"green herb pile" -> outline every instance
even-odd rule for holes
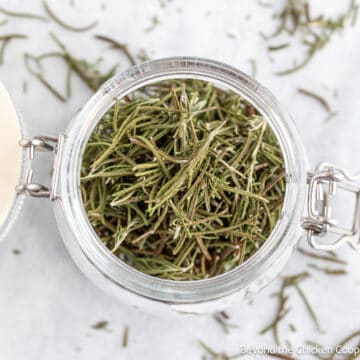
[[[150,275],[173,280],[194,280],[208,278],[228,271],[241,264],[253,255],[269,237],[280,215],[285,191],[285,175],[283,158],[275,136],[265,120],[252,105],[235,93],[217,88],[210,83],[197,80],[174,81],[148,86],[139,94],[116,101],[114,105],[103,117],[91,135],[83,157],[81,176],[81,187],[84,204],[90,221],[98,236],[111,252],[140,271]]]

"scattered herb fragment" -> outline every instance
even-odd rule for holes
[[[27,19],[31,19],[38,20],[46,22],[49,21],[44,16],[36,14],[23,12],[18,12],[6,9],[2,7],[0,7],[0,13],[1,13],[10,17],[14,17]]]
[[[285,49],[289,47],[291,45],[288,43],[284,43],[284,44],[269,46],[268,45],[268,50],[271,51],[277,51]]]
[[[155,29],[160,23],[160,19],[159,21],[158,15],[157,17],[156,15],[151,18],[151,22],[152,24],[144,30],[146,31],[144,32],[150,32],[154,30],[155,30]]]
[[[325,123],[329,122],[335,117],[338,115],[338,112],[334,111],[332,112],[330,112],[327,116],[324,121]]]
[[[320,271],[327,275],[346,275],[348,274],[346,270],[344,269],[336,269],[325,267],[320,267],[316,264],[308,264],[308,268],[309,267],[315,270]]]
[[[349,335],[344,339],[336,346],[333,348],[337,350],[335,351],[334,351],[328,360],[335,360],[337,357],[339,350],[345,347],[346,345],[346,349],[348,356],[344,359],[347,360],[353,360],[359,357],[360,353],[360,331],[355,331]],[[355,347],[349,347],[351,342],[355,340],[355,339],[359,339]]]
[[[5,50],[8,45],[12,40],[19,39],[27,39],[27,36],[23,34],[8,34],[4,35],[0,35],[0,40],[1,44],[0,51],[0,64],[1,66],[4,62],[4,56]]]
[[[221,312],[213,315],[214,320],[219,324],[224,333],[228,334],[230,331],[230,329],[237,328],[238,326],[234,324],[229,323],[229,317],[225,312]]]
[[[91,63],[84,59],[78,59],[69,52],[65,46],[55,35],[51,33],[50,35],[59,47],[61,51],[60,56],[64,59],[68,66],[70,71],[76,73],[79,77],[91,90],[95,91],[106,81],[115,75],[117,65],[113,66],[107,73],[102,74],[98,68],[100,60],[93,63]]]
[[[47,2],[47,1],[43,0],[43,6],[46,12],[51,19],[59,25],[65,29],[70,30],[68,31],[81,32],[88,31],[92,29],[98,25],[98,21],[97,20],[85,26],[79,27],[78,27],[68,24],[61,19],[50,7]]]
[[[284,360],[296,360],[295,358],[290,356],[278,353],[267,351],[266,354],[271,357]]]
[[[298,250],[298,252],[305,256],[315,259],[334,263],[343,265],[347,265],[347,262],[334,256],[329,253],[329,255],[323,255],[323,253],[319,254],[312,251],[309,251],[299,247],[297,250]]]
[[[121,51],[125,56],[128,60],[131,65],[136,65],[136,62],[134,58],[130,52],[129,53],[128,47],[124,44],[120,43],[117,41],[113,39],[103,35],[96,35],[95,38],[99,40],[103,41],[109,44],[110,44],[113,49],[117,49]]]
[[[328,102],[321,96],[317,94],[312,91],[302,88],[298,88],[298,93],[302,94],[315,100],[329,113],[331,112],[331,108]]]
[[[123,348],[126,348],[128,346],[129,332],[129,327],[127,326],[125,326],[123,334],[122,345]]]
[[[282,320],[287,316],[290,310],[288,306],[289,296],[285,292],[287,288],[291,287],[295,288],[303,302],[310,316],[314,322],[318,330],[321,331],[319,321],[310,303],[302,290],[299,285],[300,282],[306,279],[310,276],[308,272],[304,272],[299,274],[291,276],[284,277],[280,290],[278,294],[279,302],[278,310],[274,320],[266,327],[260,331],[260,334],[264,334],[271,330],[272,330],[275,342],[279,346],[281,346],[281,342],[279,332],[279,325]]]
[[[310,2],[306,0],[286,0],[284,6],[280,12],[273,17],[279,21],[277,29],[272,36],[266,38],[270,40],[282,34],[295,39],[299,38],[300,43],[305,49],[306,54],[303,60],[291,68],[278,72],[277,75],[288,75],[293,73],[302,69],[312,60],[315,55],[329,43],[333,35],[346,27],[347,23],[354,25],[358,9],[358,5],[355,0],[351,0],[348,8],[346,12],[338,15],[335,19],[327,18],[323,15],[313,17],[311,13]]]
[[[90,327],[93,329],[96,330],[107,330],[108,325],[109,325],[108,321],[102,320],[103,321],[99,321]]]
[[[44,71],[42,66],[41,63],[41,58],[25,53],[24,56],[24,60],[26,69],[46,87],[56,98],[62,102],[66,102],[66,97],[61,94],[45,77]]]
[[[200,346],[205,350],[207,354],[211,356],[211,360],[229,360],[239,358],[244,355],[242,354],[228,355],[224,352],[217,352],[205,343],[203,341],[199,341]]]

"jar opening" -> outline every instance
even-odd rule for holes
[[[116,99],[111,107],[100,118],[91,135],[83,155],[81,171],[81,191],[86,213],[99,239],[113,255],[145,274],[171,280],[198,280],[216,276],[234,269],[252,257],[268,239],[280,216],[285,193],[285,165],[280,146],[266,119],[253,104],[223,85],[197,79],[174,79],[154,82]]]

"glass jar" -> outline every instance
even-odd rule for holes
[[[133,67],[109,80],[86,104],[71,122],[66,131],[57,138],[49,137],[38,137],[23,140],[21,144],[32,154],[38,149],[55,151],[52,184],[48,187],[31,183],[31,175],[17,189],[18,193],[26,193],[34,196],[50,198],[53,202],[58,226],[68,250],[77,265],[94,283],[120,300],[137,307],[161,314],[172,313],[193,313],[200,314],[223,310],[231,304],[257,292],[277,276],[287,262],[301,235],[301,217],[307,204],[309,216],[303,220],[303,226],[309,231],[309,239],[326,232],[333,227],[326,222],[331,218],[326,214],[317,212],[313,205],[314,193],[307,188],[307,162],[305,153],[295,127],[286,111],[282,108],[269,91],[245,74],[230,66],[211,60],[186,57],[178,57],[152,61]],[[285,163],[286,179],[286,192],[281,216],[272,233],[263,246],[248,261],[228,272],[209,279],[193,281],[174,281],[161,279],[146,275],[128,265],[112,254],[98,238],[89,221],[83,205],[80,189],[80,170],[84,151],[91,133],[104,114],[114,103],[114,98],[121,98],[149,84],[161,81],[182,78],[192,78],[211,82],[221,87],[233,90],[255,106],[262,114],[275,134],[281,147]],[[328,177],[314,180],[313,187],[318,190],[326,180],[335,183],[329,173],[334,168],[325,167],[320,170],[327,171]],[[316,221],[324,223],[313,225]]]

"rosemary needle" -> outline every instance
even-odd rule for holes
[[[285,49],[289,47],[290,45],[289,43],[285,43],[283,44],[282,44],[274,46],[275,45],[271,46],[268,46],[268,50],[271,51],[277,51]]]
[[[52,56],[60,56],[66,63],[68,67],[67,82],[67,94],[71,93],[70,92],[70,85],[71,73],[74,72],[91,90],[96,91],[103,83],[109,79],[114,75],[117,68],[117,64],[104,73],[101,73],[99,69],[99,64],[101,59],[92,63],[84,59],[79,59],[72,55],[63,43],[53,33],[49,33],[51,37],[60,48],[61,52],[57,53],[53,53]],[[50,54],[45,54],[46,57]]]
[[[18,12],[6,9],[2,7],[0,7],[0,13],[1,13],[10,17],[14,17],[21,18],[38,20],[46,22],[49,21],[44,16],[36,14],[23,12]]]
[[[125,326],[123,334],[122,345],[123,348],[126,348],[128,346],[129,338],[129,327],[127,326]]]
[[[109,43],[112,47],[112,48],[117,49],[123,52],[123,53],[129,61],[131,65],[135,65],[136,63],[135,59],[129,51],[126,45],[119,42],[113,39],[103,35],[96,35],[95,38],[102,41]]]
[[[152,23],[150,26],[145,29],[145,32],[150,32],[154,30],[160,23],[160,21],[158,17],[159,16],[154,15],[151,19],[151,23]]]
[[[108,321],[104,320],[102,320],[95,323],[95,324],[91,326],[92,329],[97,330],[106,330],[109,324]]]
[[[317,94],[309,90],[302,88],[298,88],[298,92],[315,100],[329,113],[331,112],[331,108],[329,104],[324,98]]]
[[[335,360],[337,357],[339,350],[341,351],[341,348],[348,344],[353,340],[357,338],[360,338],[360,331],[355,331],[340,342],[334,349],[336,349],[329,358],[329,360]],[[345,353],[349,354],[348,360],[349,358],[349,360],[358,358],[360,353],[360,344],[355,348],[356,349],[347,347],[346,350],[348,351]],[[353,354],[348,350],[352,349],[353,350]],[[356,353],[355,349],[356,350],[358,351]]]
[[[275,342],[279,346],[281,346],[281,343],[279,331],[279,326],[283,319],[287,316],[291,309],[288,307],[289,297],[286,293],[286,290],[290,287],[295,288],[304,304],[310,316],[316,325],[317,328],[320,332],[320,326],[319,321],[304,292],[299,286],[300,282],[308,278],[311,274],[304,272],[299,274],[290,276],[284,277],[280,290],[278,294],[279,302],[278,310],[276,314],[275,318],[270,324],[260,331],[260,334],[264,334],[271,330],[272,330]]]
[[[66,98],[46,79],[44,74],[42,70],[41,64],[39,58],[35,57],[35,56],[25,53],[24,56],[25,67],[26,67],[28,71],[42,83],[56,98],[62,102],[66,102]],[[36,68],[33,67],[34,64]]]
[[[98,25],[98,21],[97,20],[87,25],[80,27],[78,27],[68,24],[61,19],[50,7],[47,2],[47,1],[43,0],[43,6],[46,12],[51,19],[59,25],[65,29],[76,32],[83,32],[88,31],[92,29]]]
[[[5,35],[1,35],[0,38],[1,45],[0,50],[0,64],[1,66],[4,62],[4,56],[5,50],[8,45],[12,40],[17,39],[27,39],[27,36],[23,34],[9,34]]]
[[[347,262],[336,257],[330,255],[320,254],[313,252],[309,251],[299,247],[297,250],[300,253],[305,256],[319,260],[330,262],[343,265],[347,265]]]

